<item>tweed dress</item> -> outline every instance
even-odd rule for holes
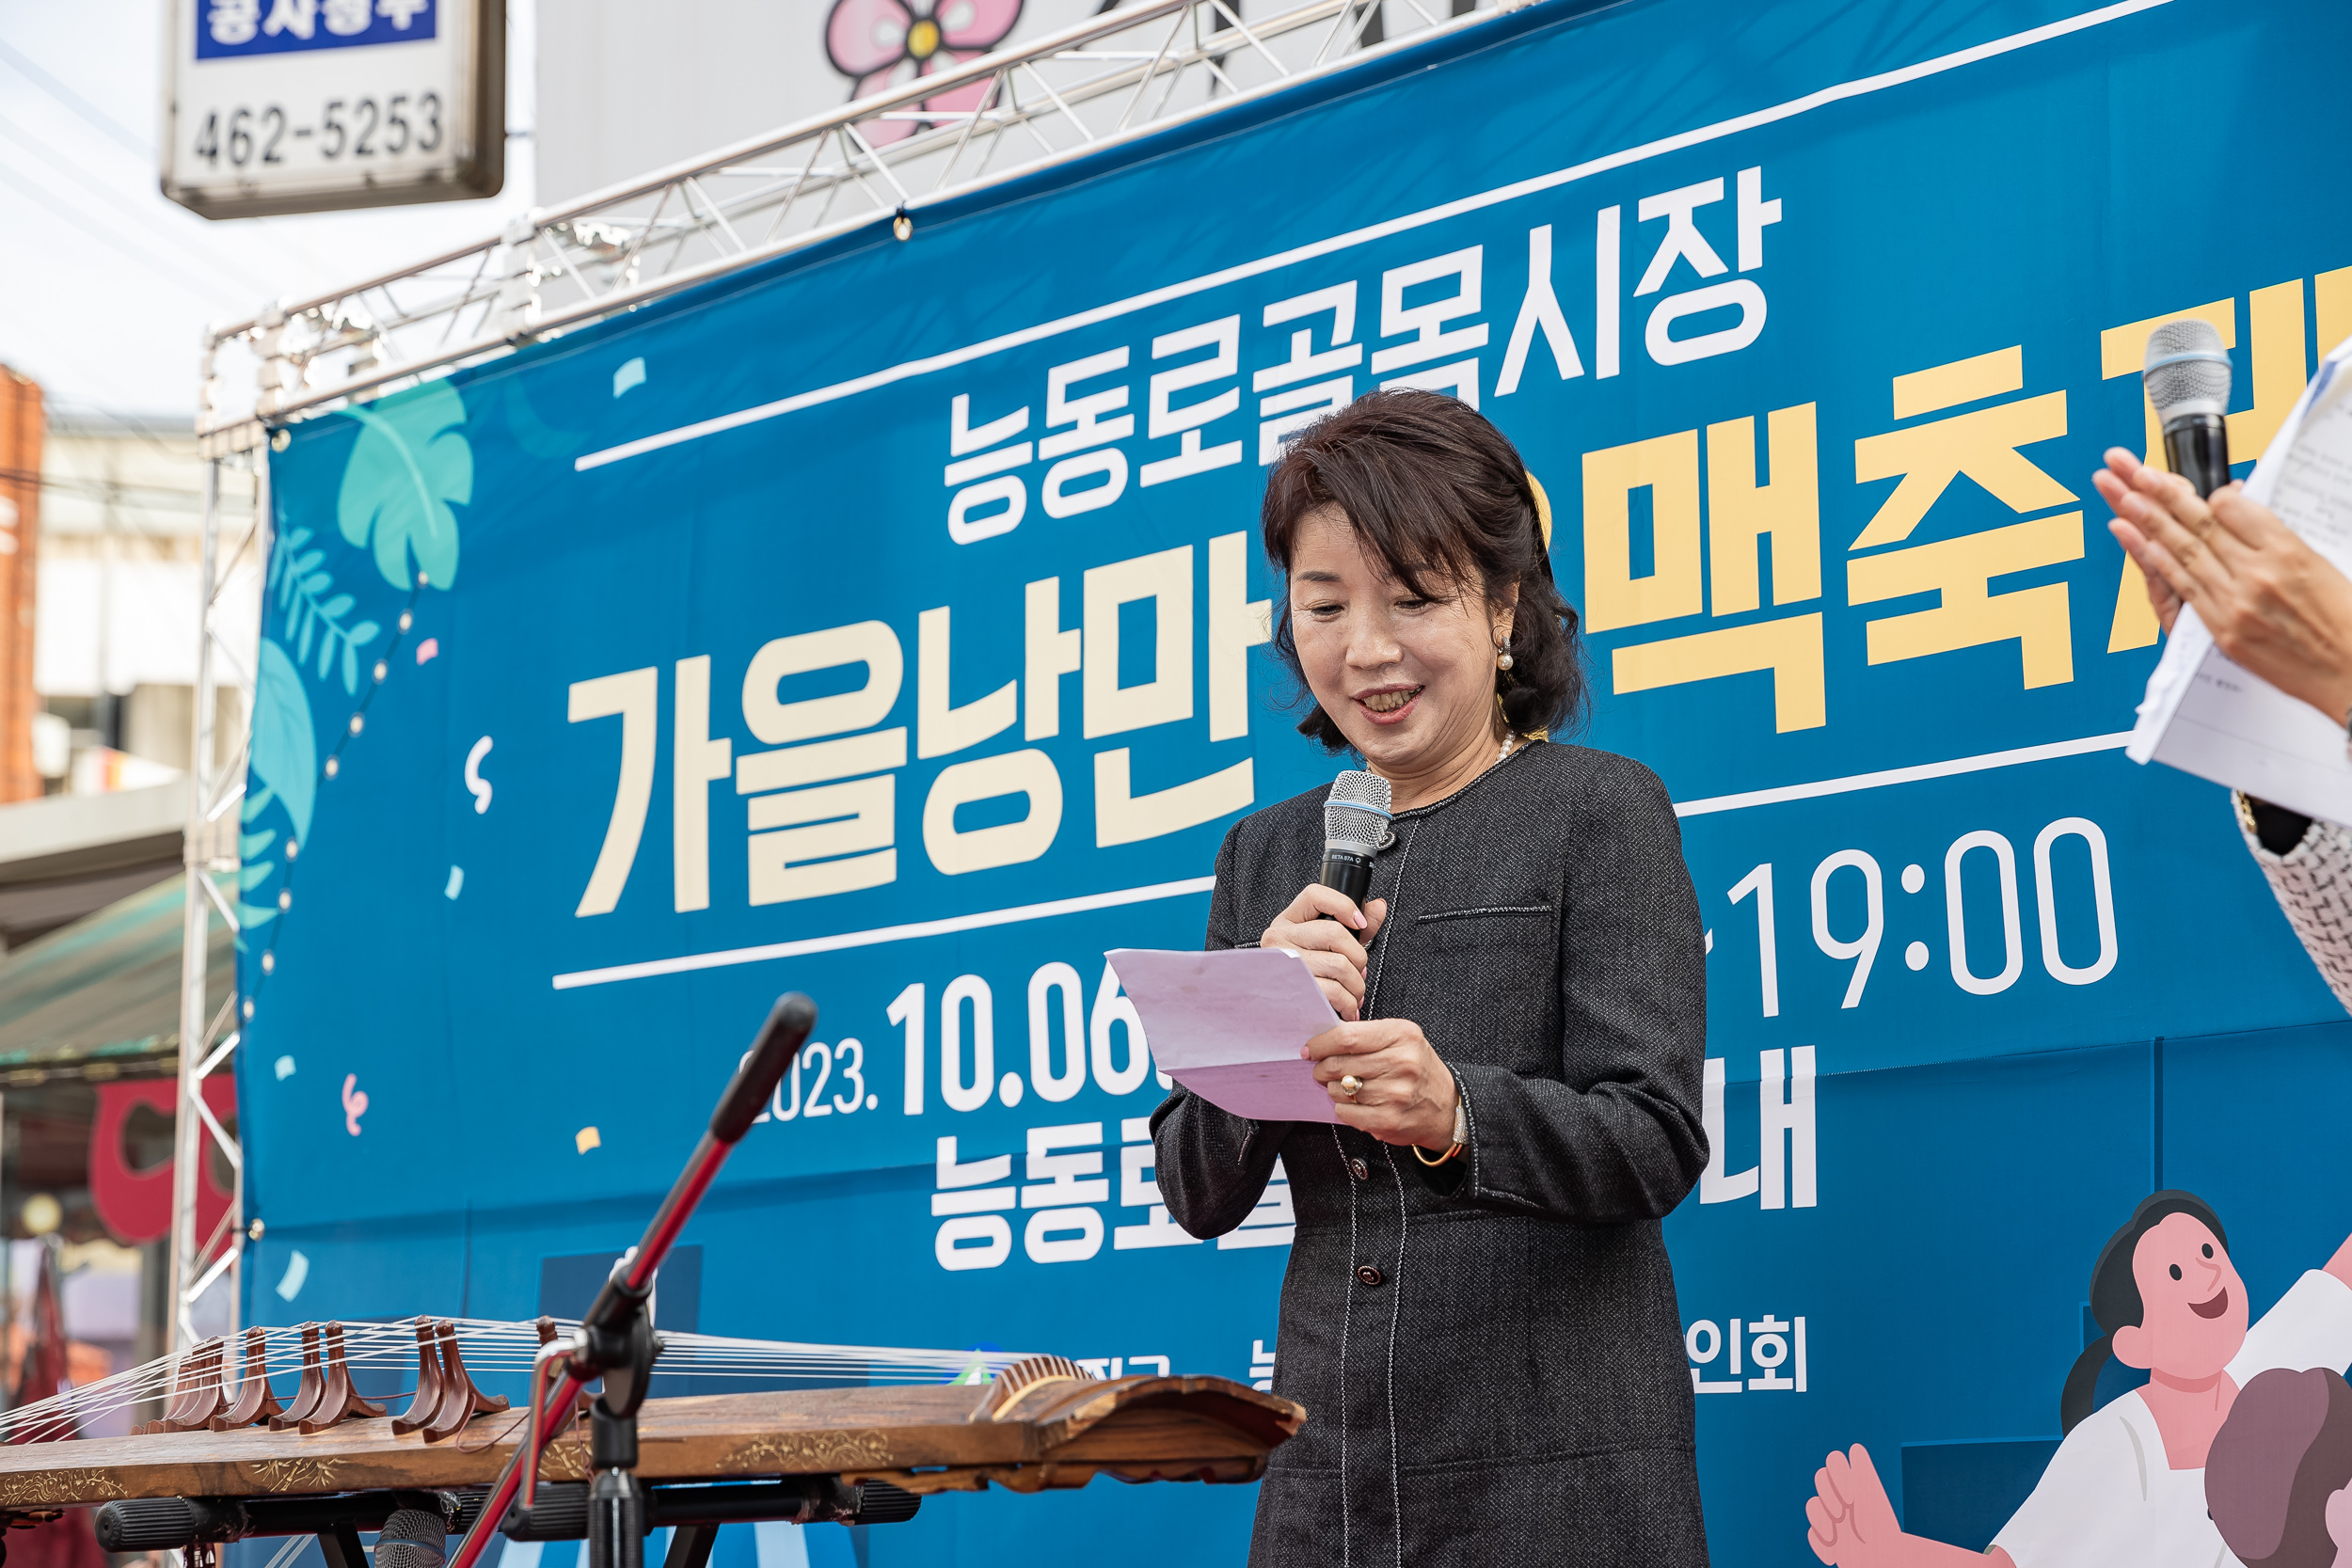
[[[2340,1003],[2352,1011],[2352,833],[2336,824],[2312,818],[2297,842],[2281,855],[2265,848],[2254,832],[2240,827],[2249,849],[2261,867],[2276,899],[2310,957]]]
[[[1371,952],[1364,1016],[1415,1021],[1460,1084],[1470,1132],[1465,1154],[1435,1169],[1359,1131],[1316,1123],[1251,1123],[1178,1088],[1153,1116],[1157,1180],[1176,1222],[1201,1238],[1232,1230],[1258,1200],[1279,1156],[1297,1221],[1280,1307],[1274,1389],[1307,1407],[1303,1432],[1275,1451],[1261,1491],[1249,1560],[1254,1568],[1705,1564],[1707,1557],[1694,1458],[1693,1396],[1661,1220],[1689,1192],[1708,1160],[1700,1110],[1705,1029],[1704,935],[1672,808],[1661,784],[1641,765],[1604,752],[1540,742],[1524,746],[1450,799],[1399,814],[1369,894],[1391,907]],[[1232,829],[1219,853],[1206,946],[1248,946],[1320,869],[1322,788],[1258,812]]]

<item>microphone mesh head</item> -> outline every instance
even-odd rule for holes
[[[2225,414],[2232,390],[2232,366],[2217,331],[2211,324],[2198,318],[2185,318],[2162,325],[2149,336],[2143,377],[2147,397],[2162,421],[2179,415],[2201,413],[2217,415]]]
[[[1391,793],[1390,781],[1367,770],[1346,770],[1338,775],[1327,797],[1325,813],[1327,849],[1339,849],[1370,857],[1376,854],[1389,834]]]
[[[439,1512],[405,1508],[393,1510],[380,1534],[373,1559],[379,1568],[443,1568],[446,1559],[447,1522]]]

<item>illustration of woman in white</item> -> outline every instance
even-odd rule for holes
[[[2221,1223],[2206,1204],[2190,1194],[2168,1190],[2145,1199],[2102,1251],[2092,1273],[2090,1305],[2103,1334],[2076,1361],[2060,1396],[2063,1441],[2033,1492],[1983,1554],[1903,1532],[1869,1455],[1861,1445],[1828,1456],[1806,1505],[1810,1544],[1822,1562],[1844,1568],[2215,1568],[2236,1564],[2208,1513],[2203,1477],[2207,1452],[2243,1385],[2264,1370],[2352,1367],[2352,1238],[2320,1270],[2307,1271],[2250,1330],[2245,1285],[2231,1261]],[[2143,1386],[2092,1412],[2094,1385],[2108,1357],[2151,1373]]]

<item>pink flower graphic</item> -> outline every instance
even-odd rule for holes
[[[852,80],[851,102],[972,59],[995,47],[1009,35],[1020,17],[1024,0],[834,0],[825,29],[826,52],[834,69]],[[923,101],[921,108],[947,113],[971,112],[983,108],[993,84],[983,80]],[[868,141],[878,145],[905,137],[918,129],[915,120],[876,120],[867,121],[859,129]]]

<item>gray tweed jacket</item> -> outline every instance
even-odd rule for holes
[[[1584,747],[1526,746],[1451,799],[1399,815],[1372,882],[1391,909],[1371,954],[1366,1016],[1414,1020],[1461,1084],[1470,1132],[1467,1154],[1435,1170],[1352,1128],[1246,1121],[1178,1088],[1153,1116],[1158,1181],[1175,1220],[1201,1238],[1232,1230],[1259,1199],[1279,1156],[1298,1221],[1280,1305],[1275,1390],[1307,1406],[1306,1428],[1275,1453],[1258,1502],[1252,1568],[1594,1565],[1677,1568],[1707,1562],[1694,1457],[1693,1398],[1661,1219],[1688,1193],[1708,1160],[1700,1106],[1706,1016],[1702,926],[1670,801],[1658,779],[1636,762]],[[1206,946],[1248,945],[1320,868],[1322,788],[1255,813],[1231,830],[1218,855]]]

